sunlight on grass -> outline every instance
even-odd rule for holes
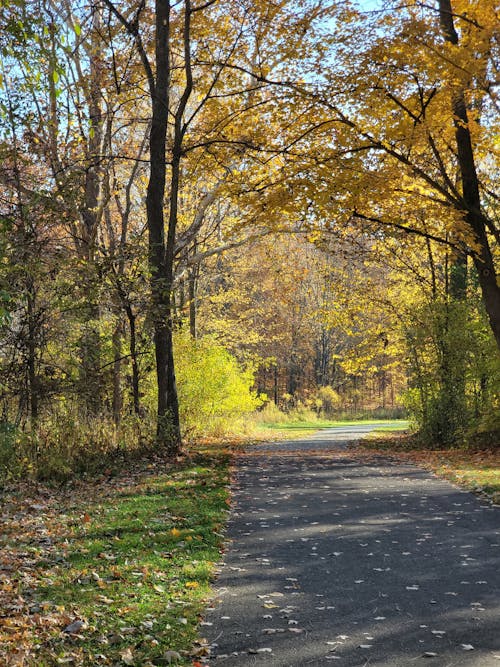
[[[409,422],[406,420],[401,420],[389,425],[385,425],[380,428],[376,428],[370,435],[375,436],[382,436],[387,433],[388,434],[393,432],[406,431],[409,429]]]
[[[462,452],[450,452],[445,458],[441,465],[435,468],[436,472],[457,483],[463,485],[472,490],[483,493],[492,498],[495,503],[500,503],[500,456],[496,455],[494,461],[490,455],[483,455],[482,460],[478,459],[478,455],[465,456]]]
[[[61,514],[49,553],[34,549],[29,544],[17,542],[14,548],[31,551],[34,561],[29,594],[21,589],[21,594],[34,596],[31,616],[25,620],[33,652],[23,664],[45,667],[66,662],[79,665],[130,664],[168,664],[164,656],[170,651],[180,652],[183,657],[177,664],[191,664],[192,646],[196,646],[197,626],[210,592],[209,584],[220,555],[222,529],[227,509],[228,458],[198,457],[195,462],[186,463],[178,470],[145,475],[130,485],[126,483],[101,501],[85,504],[84,514]],[[199,645],[198,651],[201,656],[205,649]],[[66,630],[76,623],[74,631]]]
[[[383,425],[383,429],[377,429],[378,432],[383,431],[400,431],[408,429],[408,422],[404,420],[364,420],[342,421],[332,421],[324,420],[310,421],[306,420],[285,423],[275,422],[263,423],[256,427],[254,432],[257,437],[262,437],[267,440],[271,434],[274,439],[278,438],[287,440],[309,436],[318,431],[331,428],[338,428],[350,426],[374,424],[379,424]]]

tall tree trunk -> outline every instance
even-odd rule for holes
[[[101,166],[103,129],[102,92],[103,69],[101,36],[102,28],[102,9],[99,3],[94,0],[92,4],[92,27],[89,57],[89,92],[87,100],[89,117],[89,131],[87,145],[87,163],[85,172],[83,204],[80,210],[82,225],[81,239],[79,245],[81,256],[85,264],[82,283],[83,295],[86,304],[80,350],[81,362],[81,375],[80,380],[81,392],[85,400],[87,411],[91,414],[96,414],[102,409],[104,388],[101,370],[102,355],[100,329],[101,311],[97,291],[100,283],[96,261],[96,238],[101,215],[100,208],[102,170]]]
[[[16,209],[20,231],[21,247],[21,264],[24,275],[24,288],[26,295],[26,308],[27,340],[21,340],[22,346],[26,345],[26,369],[27,391],[21,393],[19,404],[19,415],[21,416],[24,410],[24,406],[28,405],[29,415],[33,425],[38,419],[39,413],[39,380],[37,368],[37,359],[40,353],[39,344],[39,335],[40,331],[38,315],[36,308],[37,292],[35,281],[36,265],[39,259],[39,245],[36,238],[36,233],[31,224],[28,211],[23,199],[22,176],[18,150],[18,143],[15,120],[11,97],[9,92],[7,110],[10,127],[13,152],[13,168],[16,197]]]
[[[181,161],[184,132],[183,117],[193,86],[190,57],[190,24],[192,11],[190,0],[184,0],[184,22],[183,27],[185,86],[175,112],[171,108],[170,89],[170,26],[171,0],[155,0],[155,72],[152,67],[138,27],[140,14],[145,6],[144,2],[139,5],[133,21],[129,21],[116,7],[112,0],[103,0],[133,38],[148,81],[152,110],[149,138],[150,168],[146,200],[148,235],[148,255],[150,271],[151,298],[158,396],[157,411],[157,441],[159,446],[167,455],[174,456],[180,451],[181,441],[178,400],[175,376],[173,348],[173,269],[175,248]],[[169,211],[167,237],[165,240],[165,218],[164,213],[166,182],[167,123],[172,112],[174,116],[174,124],[169,197]]]
[[[279,404],[279,375],[278,366],[276,362],[273,369],[273,395],[274,403],[277,407]]]
[[[165,244],[165,233],[164,204],[166,180],[166,139],[168,116],[170,101],[170,1],[156,0],[155,6],[156,14],[156,77],[154,83],[152,103],[152,118],[150,136],[150,171],[146,202],[149,237],[149,255],[153,312],[154,338],[158,394],[157,415],[157,439],[160,446],[168,455],[175,455],[179,451],[181,442],[178,403],[174,368],[172,331],[173,327],[172,314],[173,248],[168,253]],[[179,176],[180,155],[174,157],[172,169],[172,179]],[[176,210],[172,211],[171,205],[169,221],[176,220]],[[169,225],[168,237],[175,236],[175,229]]]
[[[487,234],[487,225],[485,217],[482,213],[480,191],[470,130],[464,87],[458,87],[455,92],[452,104],[458,160],[462,185],[462,191],[465,219],[474,234],[477,247],[473,253],[473,261],[478,274],[484,304],[497,344],[500,350],[500,286],[498,285],[494,262]],[[454,23],[451,0],[439,0],[439,12],[441,29],[445,40],[451,44],[458,45],[459,39]]]

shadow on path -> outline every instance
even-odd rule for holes
[[[326,665],[403,667],[409,665],[500,667],[500,509],[485,504],[472,495],[417,468],[383,459],[366,462],[345,451],[348,442],[359,438],[359,426],[353,431],[330,429],[305,440],[261,446],[237,461],[234,478],[233,505],[228,531],[228,551],[217,582],[217,599],[202,628],[212,648],[210,664],[279,666]]]

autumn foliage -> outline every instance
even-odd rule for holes
[[[29,2],[1,4],[0,173],[0,339],[1,467],[6,475],[84,469],[86,455],[159,448],[175,458],[186,435],[228,430],[234,419],[268,401],[285,411],[304,409],[323,415],[403,414],[406,409],[424,437],[447,446],[466,442],[471,432],[498,429],[500,296],[498,284],[498,8],[494,2],[387,3],[379,12],[344,2],[239,2],[122,3],[111,0],[76,3]]]

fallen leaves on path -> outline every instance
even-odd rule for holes
[[[393,460],[408,463],[413,463],[490,499],[496,504],[500,504],[500,448],[475,450],[465,449],[445,449],[441,450],[421,449],[414,449],[404,450],[408,436],[394,434],[389,437],[374,438],[366,443],[366,447],[362,446],[350,450],[351,454],[361,455],[368,454],[377,457],[385,457],[390,456]]]

